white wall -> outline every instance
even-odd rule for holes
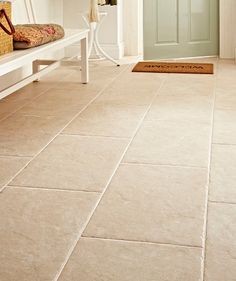
[[[52,22],[62,24],[63,22],[63,0],[34,0],[33,4],[35,8],[36,14],[36,18],[38,23],[45,23]],[[13,72],[0,78],[0,90],[5,88],[21,79],[31,73],[31,67],[27,67]],[[16,24],[23,23],[27,23],[28,19],[24,4],[24,0],[17,0],[12,4],[13,12],[13,23]],[[62,54],[57,53],[55,54],[50,54],[49,57],[58,57]]]
[[[135,56],[142,55],[143,53],[143,0],[125,0],[123,6],[123,14],[124,24],[123,29],[124,35],[125,55],[130,56]]]
[[[101,27],[100,32],[99,39],[104,50],[109,54],[116,59],[122,58],[124,52],[123,35],[123,2],[128,0],[118,0],[118,6],[103,6],[99,8],[102,11],[107,11],[108,15],[105,19]],[[81,13],[88,11],[89,7],[89,0],[71,0],[67,1],[64,1],[64,26],[67,28],[82,28],[86,27],[86,26],[80,14]]]
[[[236,0],[220,0],[220,57],[223,58],[235,58],[236,38]]]
[[[36,1],[38,0],[33,0],[33,4],[35,9],[36,17],[38,23],[42,23],[53,22],[61,24],[63,21],[63,13],[62,6],[63,0],[44,0]],[[27,15],[24,4],[24,0],[18,0],[13,2],[13,20],[15,24],[22,23],[27,23]]]

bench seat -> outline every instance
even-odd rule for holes
[[[12,53],[7,54],[0,57],[0,77],[15,70],[27,65],[31,63],[33,64],[33,73],[29,76],[11,86],[6,89],[0,91],[0,99],[6,96],[43,76],[57,67],[61,65],[61,61],[50,61],[42,60],[42,56],[49,52],[57,51],[75,43],[81,41],[81,64],[82,76],[81,74],[82,83],[88,83],[89,79],[88,74],[88,37],[89,29],[74,29],[72,30],[65,30],[65,37],[56,41],[37,47],[30,49],[13,51]],[[49,65],[41,71],[39,69],[39,65]]]

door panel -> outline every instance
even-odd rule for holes
[[[147,59],[188,57],[201,56],[218,55],[219,42],[218,11],[218,0],[144,0],[144,58]]]
[[[157,0],[155,4],[156,18],[155,23],[156,21],[156,27],[157,33],[156,44],[177,43],[178,41],[178,12],[177,14],[178,8],[178,0]],[[168,29],[168,32],[166,32],[166,29]]]
[[[190,23],[190,29],[191,27],[190,34],[190,40],[191,42],[196,41],[209,41],[210,39],[210,21],[209,21],[211,16],[210,13],[210,0],[191,0],[189,4],[190,4],[190,18],[191,16]]]

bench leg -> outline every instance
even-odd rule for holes
[[[34,74],[38,73],[40,69],[40,66],[37,60],[35,61],[33,61],[32,65],[32,69],[33,71],[32,70],[33,74]],[[33,81],[34,82],[38,82],[39,80],[39,78]]]
[[[82,74],[81,72],[82,83],[87,84],[89,81],[89,74],[88,57],[88,38],[86,35],[86,38],[82,39],[81,42],[81,64]]]

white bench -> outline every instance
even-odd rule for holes
[[[31,49],[15,51],[6,55],[0,57],[0,77],[22,67],[32,63],[32,75],[31,75],[12,85],[7,88],[0,91],[0,99],[1,99],[21,88],[34,81],[37,81],[41,77],[59,66],[63,63],[63,60],[57,61],[42,60],[43,55],[47,52],[51,52],[56,51],[75,43],[81,41],[81,77],[82,83],[89,83],[88,62],[88,37],[89,29],[82,29],[80,30],[65,30],[65,37],[59,40]],[[40,70],[40,65],[46,65],[46,67]],[[78,65],[78,62],[72,63]],[[68,60],[67,63],[71,64]]]

